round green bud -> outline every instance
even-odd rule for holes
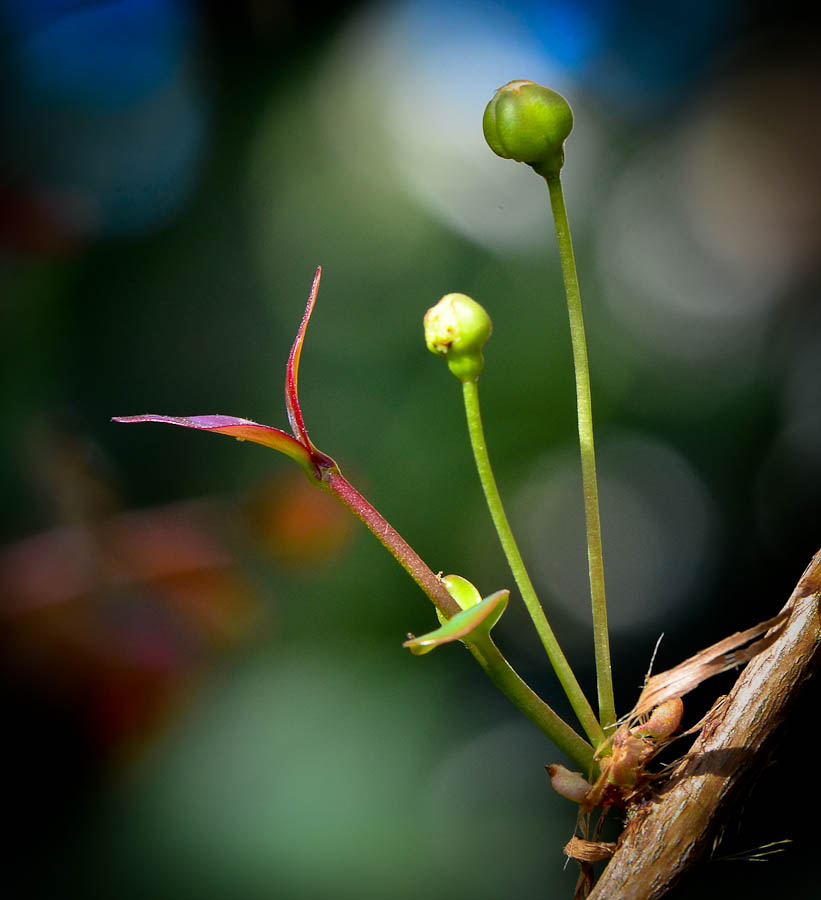
[[[498,89],[486,108],[483,119],[484,136],[490,147],[498,156],[529,164],[539,174],[546,178],[558,176],[564,162],[564,142],[573,127],[573,113],[567,102],[559,93],[528,80],[514,80]]]
[[[481,595],[476,587],[466,579],[457,575],[449,575],[441,578],[441,580],[450,594],[462,610],[467,610],[479,604],[482,600]]]
[[[428,310],[424,318],[424,329],[426,345],[431,352],[446,357],[451,373],[463,382],[476,380],[484,367],[483,347],[491,335],[492,325],[490,318],[482,306],[465,294],[453,293],[444,296],[436,305]]]

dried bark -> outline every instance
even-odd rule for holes
[[[651,802],[631,819],[621,836],[616,851],[590,895],[589,900],[656,900],[664,895],[712,844],[732,803],[765,762],[776,731],[785,718],[801,687],[821,662],[821,618],[818,611],[821,592],[821,551],[817,552],[783,609],[790,613],[776,640],[746,666],[726,699],[708,719],[685,758],[681,760]]]

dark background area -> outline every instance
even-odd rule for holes
[[[302,7],[290,3],[20,2],[0,1],[0,610],[0,668],[7,823],[5,893],[13,897],[304,898],[571,897],[575,874],[560,853],[573,831],[575,810],[551,792],[542,766],[561,758],[454,646],[417,659],[399,647],[405,634],[435,627],[427,600],[377,543],[284,459],[259,447],[181,430],[111,424],[111,415],[227,413],[286,428],[281,379],[317,264],[324,279],[303,352],[300,391],[309,433],[432,566],[470,578],[484,594],[511,584],[472,470],[457,384],[423,346],[421,316],[444,292],[464,291],[483,303],[495,321],[481,387],[488,444],[513,525],[559,638],[590,694],[594,691],[569,339],[546,191],[526,167],[495,158],[481,139],[481,114],[495,87],[525,77],[560,89],[576,112],[564,176],[588,322],[617,701],[621,713],[633,705],[660,632],[657,671],[778,611],[821,541],[821,309],[818,303],[821,224],[818,27],[788,4],[411,1]],[[726,829],[724,842],[678,894],[817,897],[807,780],[818,689],[811,686],[758,785]],[[567,710],[516,597],[496,633],[508,657],[557,710]],[[691,725],[733,681],[730,673],[684,700]],[[788,838],[793,844],[767,864],[719,859]]]

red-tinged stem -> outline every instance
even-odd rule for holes
[[[441,581],[410,546],[376,509],[347,481],[337,469],[333,468],[322,471],[322,485],[358,517],[397,560],[446,618],[450,618],[460,612],[460,608]]]

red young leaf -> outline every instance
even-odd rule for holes
[[[292,431],[297,440],[310,450],[314,448],[308,436],[299,404],[298,393],[298,375],[299,363],[306,330],[316,301],[321,275],[321,267],[317,267],[305,312],[289,356],[286,370],[285,395],[287,412]]]
[[[300,442],[290,435],[278,429],[241,418],[221,415],[208,415],[189,417],[176,417],[152,414],[134,416],[116,417],[112,420],[123,423],[146,422],[155,422],[164,423],[229,435],[241,440],[247,440],[273,448],[289,456],[305,468],[309,473],[313,473],[313,463],[311,453]]]

